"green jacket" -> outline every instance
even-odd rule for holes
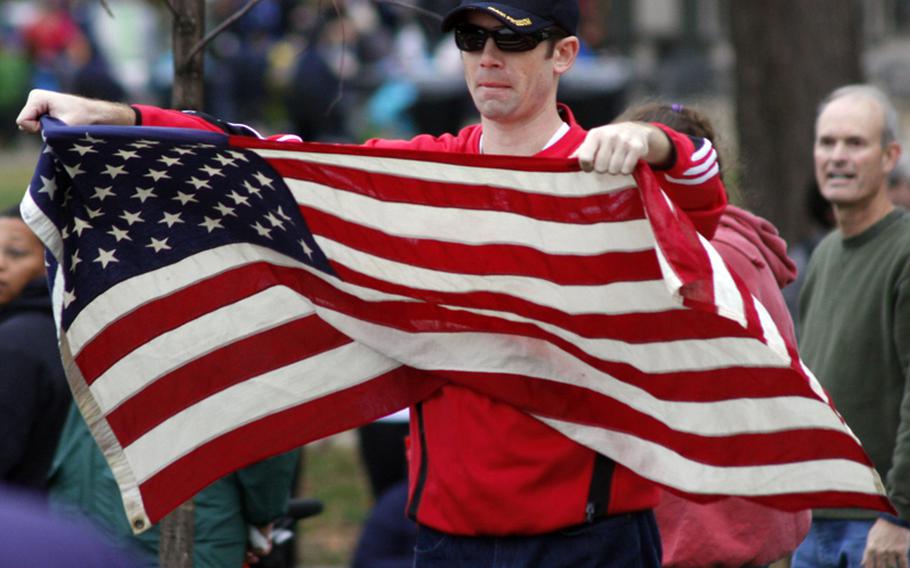
[[[197,568],[229,568],[242,566],[246,549],[248,524],[259,526],[269,523],[285,511],[299,454],[293,451],[252,465],[217,480],[194,497],[195,512],[193,566]],[[76,407],[72,404],[49,475],[49,493],[52,508],[64,514],[88,516],[112,541],[123,547],[137,549],[148,561],[148,566],[157,566],[160,533],[157,525],[137,537],[132,534],[113,474]]]

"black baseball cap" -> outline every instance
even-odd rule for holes
[[[449,32],[467,11],[480,11],[496,18],[507,27],[518,33],[530,33],[556,26],[571,35],[576,35],[579,17],[578,0],[501,0],[497,2],[480,2],[463,0],[460,5],[448,13],[442,23],[442,32]]]

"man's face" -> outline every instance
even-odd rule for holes
[[[895,143],[883,148],[880,140],[884,125],[884,112],[876,100],[860,96],[844,96],[833,101],[826,106],[817,120],[814,150],[815,172],[820,191],[827,200],[838,207],[862,206],[869,203],[885,190],[887,174],[894,166],[900,151]]]
[[[545,40],[529,51],[507,53],[498,49],[492,39],[488,39],[483,50],[474,52],[463,52],[465,79],[475,105],[484,118],[506,123],[520,122],[544,111],[555,96],[557,81],[552,57],[548,57],[549,45]],[[469,23],[490,30],[503,27],[498,20],[484,13],[471,11],[464,19]]]
[[[0,218],[0,305],[6,304],[20,295],[28,282],[44,273],[43,249],[39,239],[33,234],[22,220],[14,218]]]

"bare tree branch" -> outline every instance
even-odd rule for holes
[[[251,10],[261,0],[250,0],[243,7],[226,19],[202,38],[191,50],[182,64],[185,65],[200,51],[218,35]]]
[[[326,109],[325,115],[328,116],[337,104],[339,104],[343,97],[345,77],[344,73],[347,49],[347,30],[344,19],[342,16],[340,8],[336,0],[332,0],[333,6],[341,24],[342,36],[342,43],[340,52],[339,73],[338,71],[339,79],[338,90],[335,97]]]
[[[172,14],[172,16],[176,18],[180,16],[180,15],[175,7],[171,1],[172,0],[162,0],[162,1]]]
[[[374,0],[375,3],[380,4],[388,4],[408,9],[441,22],[444,19],[443,16],[437,13],[412,4],[395,0]]]
[[[107,13],[109,17],[114,18],[114,15],[108,4],[106,0],[100,0],[101,5]]]

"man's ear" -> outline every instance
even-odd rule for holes
[[[559,39],[554,47],[553,58],[554,71],[560,76],[569,70],[573,65],[579,52],[580,46],[578,38],[574,36]]]
[[[896,166],[902,153],[901,145],[897,142],[893,141],[888,144],[883,153],[883,168],[886,174],[890,173]]]

